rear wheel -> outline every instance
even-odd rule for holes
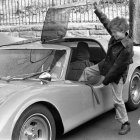
[[[140,104],[140,70],[136,69],[133,73],[132,78],[131,76],[131,80],[129,86],[129,96],[127,104],[126,102],[126,106],[128,110],[128,111],[132,111],[138,108]]]
[[[55,140],[56,135],[56,131],[55,122],[52,115],[48,109],[42,105],[33,105],[25,110],[21,115],[16,124],[14,128],[12,136],[12,140]]]

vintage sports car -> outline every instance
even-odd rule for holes
[[[44,27],[42,34],[41,41],[32,40],[12,41],[7,44],[1,44],[0,53],[0,140],[55,140],[57,134],[63,134],[113,108],[114,107],[112,99],[112,91],[110,85],[104,86],[100,83],[93,85],[86,84],[75,79],[74,75],[69,76],[69,66],[74,61],[76,48],[78,42],[83,41],[87,43],[90,49],[91,56],[90,61],[96,64],[102,60],[106,55],[108,41],[104,38],[100,39],[96,39],[80,37],[64,37],[66,24],[62,24],[64,25],[59,32],[59,38],[55,33],[53,34],[47,32],[47,26]],[[138,46],[134,46],[135,55],[133,56],[134,63],[130,65],[127,79],[123,89],[123,97],[129,110],[134,110],[138,108],[140,103],[140,49]],[[51,10],[46,14],[50,15]],[[74,69],[78,72],[80,69]],[[55,13],[59,14],[59,11]],[[0,38],[3,38],[2,34]]]

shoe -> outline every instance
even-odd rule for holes
[[[131,129],[130,124],[131,123],[127,122],[123,124],[122,124],[121,128],[118,134],[120,135],[124,135],[128,133]]]

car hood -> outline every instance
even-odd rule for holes
[[[24,91],[30,91],[41,88],[41,84],[38,82],[33,82],[35,81],[30,82],[28,81],[29,82],[23,81],[15,81],[7,82],[4,81],[0,82],[0,104],[7,98],[12,95],[14,94],[18,94]]]
[[[0,33],[0,46],[8,45],[9,44],[13,44],[13,43],[25,40],[27,39],[16,37],[11,36],[4,33]]]
[[[68,25],[70,14],[70,8],[66,8],[52,7],[53,8],[49,8],[46,14],[45,20],[43,26],[41,37],[41,41],[44,42],[50,41],[51,40],[60,39],[64,37],[65,37],[67,31]]]

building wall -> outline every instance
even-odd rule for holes
[[[95,37],[95,36],[98,37],[109,36],[108,32],[107,32],[101,24],[97,23],[69,23],[68,28],[68,30],[66,36],[73,36],[71,37],[78,36]],[[0,27],[0,32],[3,32],[10,35],[18,37],[29,38],[37,38],[41,37],[41,33],[43,25],[41,23],[40,25],[36,25],[22,26],[6,26]]]

